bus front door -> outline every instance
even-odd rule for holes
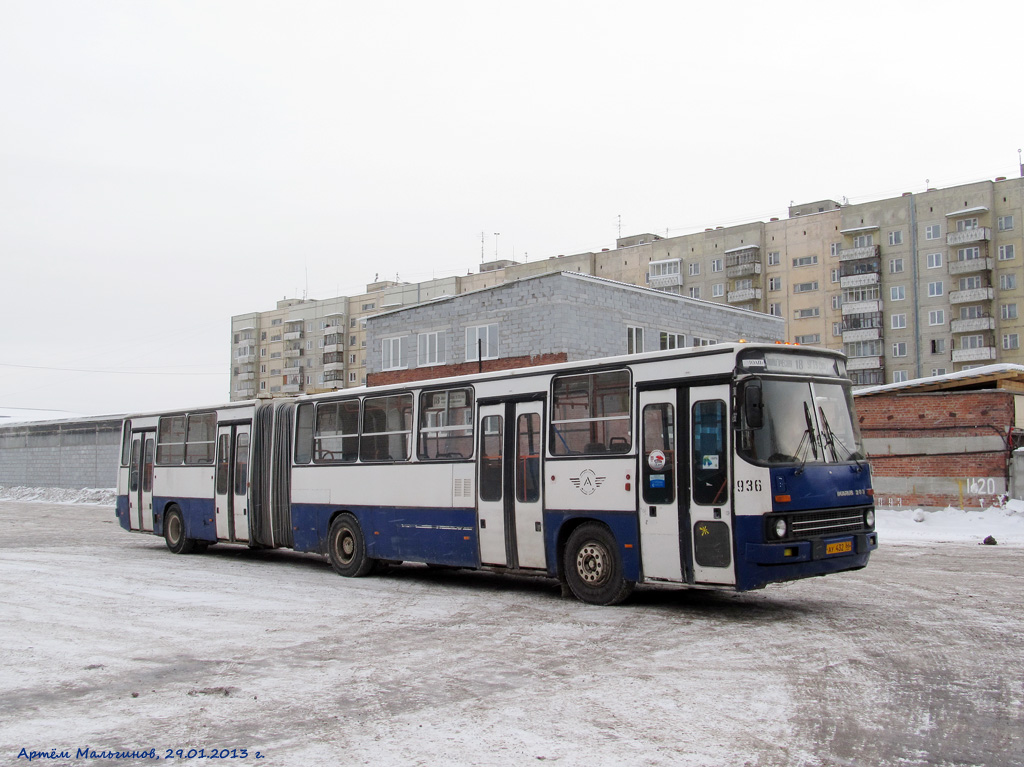
[[[683,552],[688,550],[686,503],[687,496],[685,464],[679,467],[680,454],[677,449],[678,407],[676,389],[640,391],[642,453],[640,470],[641,484],[641,502],[639,511],[643,575],[645,579],[674,582],[689,580]]]
[[[133,433],[130,461],[129,490],[129,522],[131,530],[153,531],[153,491],[155,436],[155,431],[141,431]]]
[[[722,385],[690,388],[688,423],[689,431],[690,508],[689,517],[695,583],[734,584],[732,515],[731,510],[731,448],[730,444],[729,385]]]
[[[491,405],[482,405],[479,409],[478,481],[477,514],[481,564],[518,568],[543,569],[546,565],[544,548],[542,483],[541,478],[543,447],[543,403],[539,401],[522,401]]]
[[[218,427],[215,493],[215,511],[217,538],[223,540],[247,542],[249,538],[248,510],[249,506],[249,454],[250,424],[237,425],[222,425]]]

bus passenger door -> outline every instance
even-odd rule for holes
[[[544,546],[541,468],[542,458],[542,434],[543,402],[532,401],[515,403],[515,423],[514,467],[506,466],[506,471],[514,475],[514,488],[513,509],[517,565],[524,568],[542,568],[546,566]]]
[[[216,458],[215,499],[215,516],[216,536],[218,540],[231,540],[230,524],[232,517],[233,496],[231,492],[232,485],[231,478],[232,448],[232,426],[218,426]]]
[[[478,412],[478,432],[479,436],[477,478],[477,522],[481,563],[487,565],[507,565],[505,530],[505,482],[504,405],[480,405]]]
[[[129,523],[132,530],[153,531],[153,511],[152,504],[155,442],[155,431],[148,432],[137,432],[133,434],[130,461],[129,490]]]
[[[731,460],[729,398],[729,385],[695,387],[690,390],[689,423],[690,517],[694,576],[696,583],[734,584],[732,515],[731,510]]]
[[[248,510],[250,506],[249,480],[251,455],[250,448],[250,440],[251,424],[243,424],[235,427],[233,455],[233,464],[231,473],[233,526],[234,540],[248,542],[250,537]]]
[[[642,443],[640,474],[641,479],[639,516],[643,575],[645,579],[680,582],[684,580],[683,562],[681,532],[686,532],[685,509],[687,489],[685,481],[685,463],[680,471],[677,446],[677,391],[673,389],[640,392]],[[679,487],[679,478],[684,480]]]

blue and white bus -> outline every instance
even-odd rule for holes
[[[843,354],[809,347],[738,343],[594,360],[131,417],[125,420],[116,512],[122,528],[163,536],[170,551],[184,555],[221,542],[325,554],[339,575],[363,577],[381,566],[407,562],[548,576],[586,603],[613,604],[626,598],[637,583],[744,591],[791,580],[863,568],[877,545],[870,471],[862,451]]]

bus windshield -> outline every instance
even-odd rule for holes
[[[754,462],[774,464],[835,463],[864,460],[859,430],[852,416],[850,388],[840,383],[781,380],[761,378],[746,382],[745,386],[760,386],[763,417],[760,427],[748,425],[746,421],[748,414],[744,413],[737,445],[741,455]]]

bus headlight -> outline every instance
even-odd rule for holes
[[[875,522],[875,513],[873,509],[868,509],[865,513],[864,518],[866,526],[873,529]]]
[[[786,520],[780,517],[775,520],[772,526],[773,531],[775,536],[780,539],[784,538],[786,535],[788,526]]]

